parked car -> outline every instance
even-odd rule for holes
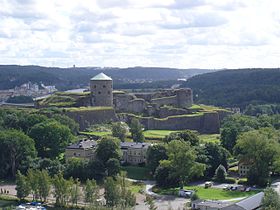
[[[252,191],[251,190],[250,186],[249,188],[248,186],[245,191],[248,192]]]
[[[179,197],[183,197],[188,198],[192,197],[192,195],[196,192],[192,190],[188,190],[180,189],[178,193]]]
[[[208,188],[212,186],[213,184],[214,183],[210,181],[206,181],[208,182],[205,182],[205,188]]]

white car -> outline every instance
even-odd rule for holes
[[[178,195],[180,196],[178,197],[183,197],[188,198],[192,197],[192,196],[195,192],[192,190],[188,190],[180,189]]]

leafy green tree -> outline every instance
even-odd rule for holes
[[[23,199],[29,195],[30,191],[30,187],[28,181],[26,177],[19,172],[21,171],[17,171],[16,180],[16,185],[17,197],[22,200]]]
[[[95,180],[91,180],[87,179],[86,183],[83,189],[85,202],[89,203],[91,206],[96,207],[96,210],[98,209],[99,205],[98,200],[100,196],[99,195],[99,189],[98,185],[97,185]]]
[[[39,176],[36,170],[30,169],[29,169],[27,173],[27,179],[30,186],[31,191],[33,198],[33,200],[39,199],[39,187],[40,183],[39,180]]]
[[[256,131],[251,131],[241,134],[238,139],[237,143],[234,149],[240,160],[244,160],[248,161],[252,163],[251,168],[248,175],[248,183],[253,184],[257,184],[261,186],[265,186],[267,184],[271,170],[272,170],[274,162],[278,160],[280,156],[280,147],[278,142],[274,139],[269,137],[267,133],[261,130],[254,130]]]
[[[73,178],[70,178],[69,182],[70,184],[70,198],[71,204],[76,206],[78,205],[78,201],[81,195],[80,188],[80,181],[77,179],[73,180]]]
[[[101,181],[106,175],[106,166],[100,161],[96,159],[92,159],[94,160],[90,160],[87,166],[87,175],[89,179],[93,179],[97,181]]]
[[[118,179],[117,180],[120,187],[120,204],[122,208],[132,207],[135,206],[136,202],[136,198],[134,194],[133,194],[129,188],[130,184],[127,180],[127,176],[125,171],[124,173],[123,170],[118,177]]]
[[[136,142],[144,142],[145,138],[143,132],[143,128],[141,124],[138,119],[134,118],[132,118],[130,125],[130,130],[132,137],[133,141]]]
[[[5,130],[0,132],[0,177],[15,177],[17,169],[24,171],[28,168],[30,164],[32,159],[36,157],[36,152],[33,139],[25,135],[23,132],[15,130]]]
[[[226,178],[227,172],[226,173],[226,169],[223,165],[219,165],[215,172],[215,179],[220,182],[224,182]]]
[[[64,176],[65,178],[69,178],[71,177],[75,179],[85,180],[88,178],[88,174],[87,170],[88,166],[88,161],[78,158],[70,158],[65,165]]]
[[[100,161],[105,165],[109,159],[113,158],[118,159],[120,159],[120,151],[119,144],[118,140],[111,137],[103,137],[98,144],[96,150],[95,155],[96,153],[96,158]]]
[[[34,171],[37,173],[38,185],[38,192],[39,196],[42,201],[46,202],[48,197],[50,193],[51,187],[51,179],[46,170],[41,170],[43,171],[36,170],[38,171]]]
[[[173,132],[168,135],[165,139],[166,142],[169,142],[173,140],[182,140],[190,143],[192,147],[193,146],[198,146],[199,144],[199,139],[196,133],[192,131],[188,130],[184,130],[186,131]]]
[[[52,177],[56,174],[58,174],[64,171],[64,165],[61,164],[59,160],[55,159],[57,160],[52,160],[48,158],[43,158],[38,161],[38,164],[37,169],[42,170],[46,170],[51,177]]]
[[[104,188],[105,192],[104,191],[104,196],[106,200],[106,205],[110,207],[114,207],[118,205],[120,201],[120,191],[116,181],[111,177],[107,177],[104,184]]]
[[[79,124],[74,121],[74,120],[69,117],[65,115],[59,114],[55,114],[51,117],[63,125],[68,126],[71,131],[73,135],[74,133],[74,135],[78,133],[79,129]]]
[[[205,177],[213,177],[215,173],[215,171],[219,165],[223,165],[227,170],[228,166],[227,160],[230,154],[229,153],[226,149],[219,145],[215,143],[206,143],[202,149],[199,153],[205,155],[205,160],[203,161],[197,161],[203,163],[206,165]]]
[[[70,195],[70,188],[72,183],[65,179],[64,179],[62,174],[57,174],[59,175],[55,175],[52,182],[53,182],[53,187],[54,189],[53,194],[56,200],[56,206],[57,206],[61,207],[66,206],[68,200]]]
[[[147,165],[152,173],[154,173],[156,169],[159,165],[161,160],[165,160],[168,159],[166,148],[163,144],[156,144],[151,146],[150,146],[147,151]]]
[[[113,177],[117,175],[120,171],[121,167],[120,166],[120,161],[118,159],[114,158],[110,158],[107,162],[106,164],[107,172],[108,176],[112,176]]]
[[[127,131],[126,124],[125,124],[122,122],[115,122],[117,123],[113,123],[112,126],[112,133],[113,137],[119,138],[123,143],[125,140],[126,135]]]
[[[262,206],[264,210],[273,210],[280,209],[280,198],[277,192],[272,188],[266,188],[264,191],[264,196],[262,200]]]
[[[178,187],[180,181],[178,177],[172,176],[171,177],[172,172],[172,168],[169,166],[165,166],[159,165],[156,169],[154,174],[154,178],[156,182],[157,186],[164,188],[173,187]]]
[[[45,158],[49,158],[54,159],[61,153],[65,150],[65,148],[68,144],[73,138],[73,137],[69,128],[55,121],[48,121],[50,122],[41,123],[37,124],[31,128],[29,136],[30,135],[35,141],[35,145],[39,156]]]
[[[188,142],[177,140],[172,140],[167,146],[167,148],[168,160],[164,160],[160,161],[160,165],[163,166],[172,168],[171,172],[171,176],[176,177],[178,177],[180,182],[181,187],[189,181],[192,179],[190,178],[202,176],[205,169],[205,165],[200,163],[196,162],[196,152],[193,147],[192,148],[189,142]]]

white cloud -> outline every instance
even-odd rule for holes
[[[0,0],[0,64],[32,64],[50,66],[89,66],[117,66],[121,67],[134,66],[163,66],[185,68],[226,68],[257,67],[279,67],[280,41],[280,16],[278,11],[280,4],[277,0],[186,0],[140,0],[52,0]]]

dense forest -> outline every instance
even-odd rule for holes
[[[238,70],[229,70],[219,71],[211,73],[207,73],[202,75],[197,75],[189,79],[183,86],[192,88],[194,92],[194,100],[199,103],[202,103],[220,106],[229,107],[237,107],[244,108],[250,104],[271,104],[280,103],[280,69],[242,69]]]
[[[151,82],[158,81],[176,80],[179,78],[189,77],[201,73],[209,72],[211,70],[199,69],[185,69],[165,68],[143,67],[121,68],[104,68],[94,67],[72,68],[61,68],[33,66],[2,65],[0,65],[0,89],[5,89],[14,88],[15,86],[19,86],[24,83],[30,81],[34,83],[38,83],[42,82],[46,85],[55,85],[60,90],[72,89],[87,86],[90,78],[101,72],[103,72],[110,76],[114,79],[115,88],[121,87],[123,84],[134,83],[139,84],[145,81],[147,85],[157,89],[159,83],[151,84]],[[128,86],[123,86],[126,88],[132,88]],[[159,87],[165,87],[164,84]]]

